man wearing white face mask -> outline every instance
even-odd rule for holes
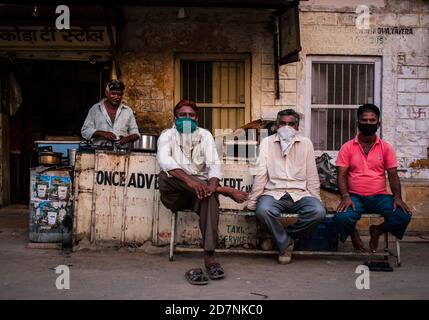
[[[299,114],[290,108],[279,112],[277,116],[277,133],[261,140],[259,156],[255,168],[255,178],[253,186],[247,205],[247,209],[255,209],[257,218],[273,237],[279,251],[278,263],[286,264],[291,261],[291,253],[293,249],[293,238],[311,231],[324,219],[326,211],[320,201],[320,184],[317,170],[312,142],[307,138],[298,134],[299,120]],[[300,214],[298,221],[285,229],[279,220],[280,213],[291,212]]]

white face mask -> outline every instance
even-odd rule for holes
[[[298,132],[297,130],[290,126],[282,126],[284,127],[280,127],[277,131],[277,134],[280,140],[281,149],[284,157],[285,156],[289,153],[289,152],[292,146],[292,141]]]

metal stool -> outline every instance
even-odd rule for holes
[[[177,218],[178,212],[176,211],[172,211],[171,220],[171,224],[170,241],[169,260],[172,261],[173,261],[174,249],[176,240],[176,236]]]

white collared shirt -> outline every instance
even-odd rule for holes
[[[140,136],[139,130],[132,110],[131,108],[121,103],[116,112],[115,120],[113,124],[106,110],[104,103],[105,99],[104,99],[91,107],[81,130],[82,137],[87,140],[92,140],[93,143],[100,144],[108,141],[103,138],[98,137],[92,139],[94,132],[100,130],[114,133],[119,139],[120,135],[124,137],[132,134],[136,134]]]
[[[192,134],[188,134],[188,148],[184,138],[185,135],[178,132],[174,126],[172,128],[164,130],[161,134],[158,140],[157,159],[161,169],[166,172],[175,169],[182,169],[186,173],[204,180],[208,180],[216,176],[220,181],[223,177],[221,170],[220,162],[215,142],[212,135],[208,130],[201,128],[197,128]]]
[[[273,196],[277,201],[288,192],[295,202],[306,196],[312,196],[320,199],[320,184],[312,142],[307,138],[303,136],[296,136],[292,139],[293,144],[287,156],[283,156],[280,146],[280,139],[276,134],[265,138],[261,141],[260,146],[259,156],[255,166],[253,169],[255,176],[254,182],[247,205],[248,209],[255,209],[257,200],[262,195],[268,195]]]

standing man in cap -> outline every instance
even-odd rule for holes
[[[109,141],[113,142],[119,140],[119,144],[123,145],[127,143],[133,142],[139,139],[140,135],[133,112],[131,108],[121,103],[125,86],[121,80],[111,80],[106,87],[105,93],[106,97],[101,101],[92,106],[89,111],[81,131],[83,139],[91,140],[96,144],[101,144]]]

